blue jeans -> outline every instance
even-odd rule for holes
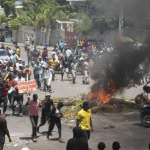
[[[74,70],[72,70],[72,82],[75,83],[76,77],[76,71]]]
[[[5,136],[1,137],[0,138],[0,150],[3,150],[5,141]]]

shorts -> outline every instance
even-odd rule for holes
[[[69,71],[69,69],[67,68],[62,68],[62,73],[66,73],[64,72],[68,73]]]

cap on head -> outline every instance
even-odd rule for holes
[[[40,55],[39,58],[42,58]]]
[[[46,93],[46,96],[45,97],[51,96],[50,93]]]

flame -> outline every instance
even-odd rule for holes
[[[117,86],[116,82],[115,82],[112,80],[111,79],[108,83],[108,88],[109,86],[108,91],[106,91],[102,88],[101,90],[101,88],[97,88],[95,91],[90,93],[88,97],[88,100],[94,100],[94,101],[99,103],[104,104],[109,102],[112,95],[116,90],[116,84]]]

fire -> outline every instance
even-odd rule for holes
[[[88,97],[88,100],[94,100],[96,102],[100,102],[98,103],[104,104],[109,102],[112,94],[116,91],[116,84],[117,86],[116,82],[115,82],[112,80],[111,79],[108,83],[108,88],[109,86],[108,91],[106,91],[102,88],[98,88],[93,92],[90,93]]]

